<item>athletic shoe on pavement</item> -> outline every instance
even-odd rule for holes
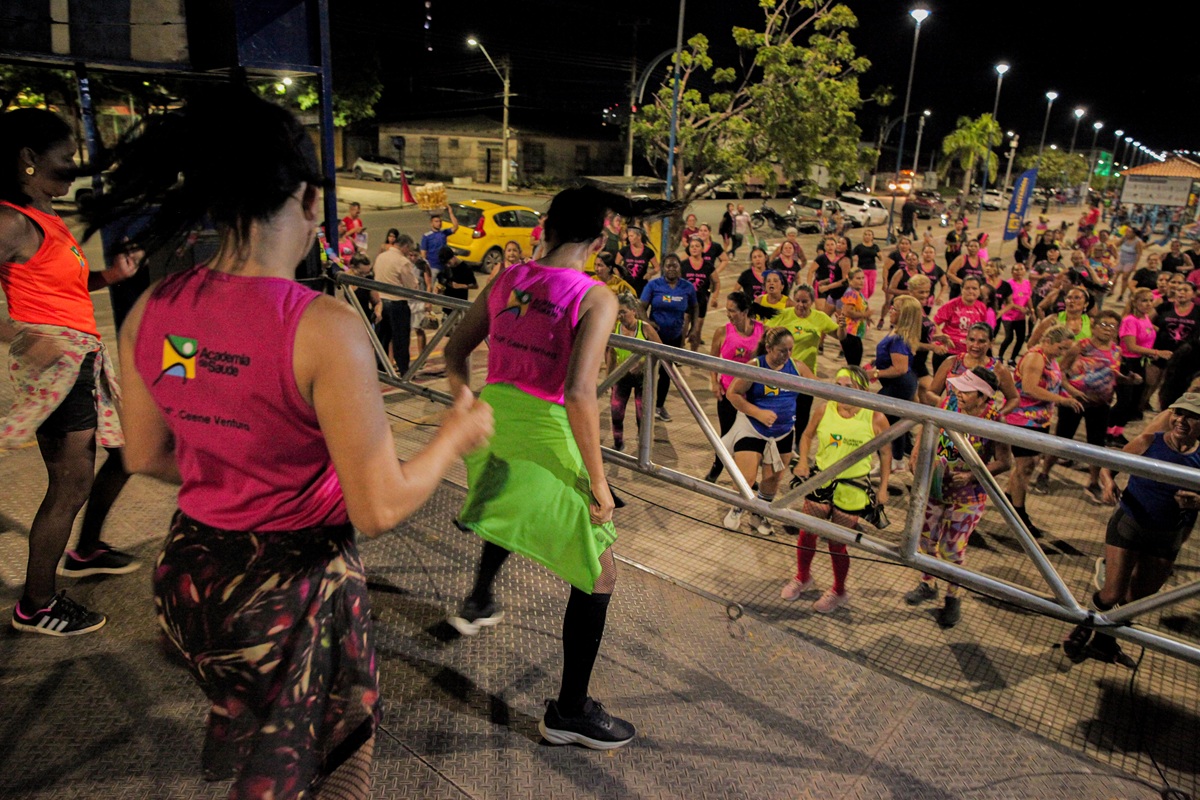
[[[1104,505],[1101,486],[1094,484],[1092,484],[1085,487],[1083,491],[1088,501],[1094,505]]]
[[[907,605],[914,606],[935,599],[938,594],[937,588],[932,584],[922,580],[915,588],[904,595],[904,600]]]
[[[664,406],[658,406],[655,411],[655,415],[657,419],[663,422],[670,422],[672,418],[665,408]]]
[[[796,578],[790,579],[781,590],[780,595],[781,599],[792,601],[796,600],[806,591],[813,587],[814,583],[813,579],[810,577],[809,581],[803,582]]]
[[[462,604],[457,615],[453,615],[448,618],[448,622],[463,636],[474,636],[484,627],[496,626],[502,619],[505,614],[494,600],[488,602],[485,606],[481,606],[473,599],[467,598]]]
[[[723,523],[724,527],[734,531],[739,530],[744,512],[744,508],[732,507],[724,518]]]
[[[538,726],[540,733],[547,742],[559,745],[575,743],[595,750],[612,750],[628,744],[636,735],[636,728],[627,721],[613,716],[606,711],[600,703],[589,698],[585,704],[583,713],[577,717],[565,717],[559,714],[557,702],[553,700],[546,701],[546,711]]]
[[[751,513],[750,518],[751,527],[759,534],[763,536],[773,536],[774,532],[770,521],[764,517],[755,513]]]
[[[940,627],[947,629],[954,627],[961,619],[961,600],[959,597],[946,595],[943,607],[939,613],[937,620]]]
[[[1096,559],[1094,567],[1093,580],[1093,584],[1098,592],[1103,590],[1106,579],[1106,558],[1102,556]]]
[[[1039,474],[1034,481],[1030,484],[1029,489],[1032,492],[1041,495],[1046,495],[1050,494],[1050,489],[1049,480],[1047,476]]]
[[[830,613],[848,604],[849,600],[848,593],[838,595],[831,587],[814,603],[813,608],[819,613],[825,614]]]
[[[1063,642],[1062,649],[1067,658],[1074,663],[1081,663],[1088,657],[1088,646],[1093,633],[1092,629],[1084,626],[1076,626]]]
[[[85,556],[74,550],[68,550],[62,563],[58,569],[58,574],[67,577],[83,577],[101,574],[125,574],[139,569],[141,565],[135,558],[100,541],[95,551]]]
[[[11,626],[20,631],[26,631],[61,637],[80,635],[97,630],[106,624],[107,618],[102,614],[91,611],[67,597],[64,590],[57,593],[44,608],[30,612],[22,609],[19,600],[13,610]]]

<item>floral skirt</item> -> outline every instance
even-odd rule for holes
[[[206,779],[237,777],[229,798],[296,798],[352,755],[373,733],[381,712],[365,575],[349,525],[280,532],[245,532],[214,529],[177,512],[153,577],[157,616],[166,636],[178,650],[211,703],[202,761]]]

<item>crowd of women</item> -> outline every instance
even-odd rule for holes
[[[1123,229],[1117,245],[1085,218],[1077,241],[1064,244],[1065,228],[1045,231],[1035,245],[1029,222],[1010,261],[988,257],[986,235],[974,235],[960,219],[947,237],[942,254],[928,236],[918,246],[906,236],[885,253],[868,229],[856,246],[843,236],[826,236],[811,261],[793,231],[772,250],[756,245],[724,298],[718,291],[727,261],[704,262],[706,252],[719,248],[690,215],[679,255],[665,256],[661,276],[644,275],[678,291],[665,303],[663,287],[643,291],[640,315],[632,297],[624,301],[616,332],[648,339],[665,326],[667,343],[695,342],[705,298],[724,305],[727,321],[711,334],[711,355],[801,378],[818,379],[818,357],[835,337],[840,351],[832,355],[834,383],[1072,439],[1082,423],[1089,444],[1125,447],[1162,457],[1140,437],[1129,443],[1123,432],[1156,402],[1165,410],[1180,401],[1180,372],[1191,378],[1200,309],[1194,302],[1192,255],[1171,241],[1165,258]],[[889,429],[899,419],[838,402],[816,402],[809,393],[717,372],[710,373],[720,433],[736,467],[763,503],[772,502],[785,476],[795,487]],[[1053,479],[1058,460],[1040,451],[967,437],[978,458],[967,458],[944,431],[939,435],[920,551],[954,564],[964,564],[967,543],[985,511],[987,493],[969,464],[978,460],[994,475],[1006,474],[1007,496],[1032,537],[1045,535],[1027,511],[1026,496],[1078,492],[1074,481]],[[912,434],[897,437],[880,450],[819,483],[804,498],[804,512],[851,529],[876,519],[893,475],[907,473]],[[791,530],[797,536],[797,570],[780,594],[793,601],[814,588],[811,566],[818,538],[813,532]],[[826,614],[848,603],[846,547],[830,541],[833,583],[812,605]],[[624,447],[624,415],[629,393],[641,391],[641,379],[625,376],[612,390],[612,431],[617,448]],[[1090,466],[1081,496],[1097,506],[1117,502],[1100,467]],[[772,534],[770,520],[733,506],[723,516],[724,527]],[[961,620],[961,591],[950,583],[937,619],[946,628]],[[927,574],[903,599],[914,606],[939,597],[935,578]],[[1081,651],[1115,661],[1125,660],[1112,637],[1098,637]],[[863,357],[874,319],[879,335],[872,357]],[[724,464],[716,457],[705,479],[718,481]],[[660,380],[656,400],[660,413],[670,389]],[[613,349],[610,369],[630,356]],[[680,277],[679,263],[690,264],[689,278]]]
[[[55,589],[54,574],[81,505],[92,499],[79,543],[58,569],[68,576],[128,573],[137,561],[100,541],[100,527],[129,470],[179,484],[178,506],[152,575],[160,629],[212,704],[201,762],[207,779],[233,779],[230,798],[367,797],[380,702],[369,596],[354,531],[378,536],[418,509],[460,457],[467,462],[469,489],[458,522],[484,539],[473,589],[448,622],[468,637],[502,620],[494,580],[513,551],[541,563],[572,587],[563,618],[561,687],[538,723],[545,740],[611,750],[632,741],[636,729],[590,696],[589,688],[616,580],[614,498],[604,470],[596,393],[600,368],[621,369],[634,355],[610,344],[610,334],[700,348],[707,309],[725,308],[727,320],[710,333],[713,356],[760,368],[757,380],[712,372],[721,436],[743,478],[770,504],[782,484],[807,485],[804,512],[845,528],[888,525],[882,499],[911,452],[907,434],[854,459],[898,420],[848,401],[820,401],[796,386],[820,378],[819,353],[835,338],[842,357],[831,378],[840,388],[939,405],[949,411],[1071,437],[1083,421],[1090,442],[1116,441],[1158,395],[1161,412],[1124,449],[1172,464],[1200,468],[1200,396],[1189,373],[1200,328],[1186,269],[1195,261],[1174,246],[1149,277],[1138,270],[1144,247],[1074,250],[1066,267],[1054,240],[1009,271],[985,255],[985,242],[956,224],[944,269],[932,243],[903,240],[886,255],[868,232],[854,248],[842,235],[827,238],[811,262],[793,232],[771,252],[757,245],[734,282],[723,279],[731,258],[692,217],[680,252],[659,257],[627,218],[671,212],[669,203],[638,202],[590,188],[563,190],[549,206],[533,261],[515,250],[476,298],[445,350],[454,403],[432,441],[407,463],[398,462],[378,386],[375,357],[357,314],[295,281],[296,267],[314,247],[323,181],[309,137],[292,114],[245,90],[223,87],[150,121],[117,149],[109,187],[86,212],[90,232],[138,213],[146,217],[137,244],[152,253],[206,220],[220,232],[221,246],[210,262],[168,276],[144,292],[119,331],[122,394],[97,329],[88,290],[133,276],[141,254],[130,246],[107,254],[112,267],[90,272],[78,243],[50,205],[71,184],[74,144],[70,127],[47,111],[0,114],[0,275],[11,318],[0,323],[18,393],[1,429],[3,447],[36,439],[51,481],[32,526],[26,584],[11,616],[18,631],[65,636],[95,632],[106,620]],[[1098,470],[1084,491],[1093,502],[1117,505],[1106,531],[1104,572],[1091,605],[1104,611],[1160,589],[1200,510],[1200,495],[1140,476],[1119,492],[1111,472]],[[975,467],[1009,475],[1010,496],[1029,532],[1039,535],[1023,504],[1027,492],[1065,491],[1051,482],[1054,461],[1030,450],[939,433],[920,551],[959,565],[988,498]],[[789,601],[813,590],[817,532],[795,530],[797,570],[780,592]],[[1068,655],[1128,663],[1114,639],[1082,626],[1063,643]],[[847,605],[850,560],[845,546],[830,541],[833,583],[812,605],[823,614]],[[612,436],[621,449],[627,400],[643,401],[636,363],[611,389]],[[1115,257],[1129,277],[1125,313],[1103,309]],[[487,381],[478,398],[470,388],[470,354],[488,340]],[[961,619],[961,591],[950,584],[937,620],[949,628]],[[927,574],[903,599],[914,606],[939,596],[936,578]],[[876,288],[884,294],[873,357],[865,358]],[[97,440],[111,452],[99,476],[92,469]],[[663,373],[655,400],[662,421],[670,385]],[[748,522],[736,506],[722,520],[732,530]],[[231,116],[243,123],[237,141],[224,135]],[[750,514],[756,532],[771,534],[770,520]],[[383,252],[412,246],[396,235]]]

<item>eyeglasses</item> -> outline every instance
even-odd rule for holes
[[[1117,323],[1109,322],[1101,322],[1094,325],[1099,328],[1114,329],[1118,327]]]

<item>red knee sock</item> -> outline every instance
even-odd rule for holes
[[[848,554],[848,549],[846,545],[829,542],[829,550],[831,555],[834,580],[832,588],[836,594],[843,596],[846,592],[846,580],[850,566],[850,560]]]
[[[809,532],[800,532],[797,549],[797,560],[798,568],[796,579],[805,584],[811,577],[811,564],[813,560],[818,539],[817,535]]]

